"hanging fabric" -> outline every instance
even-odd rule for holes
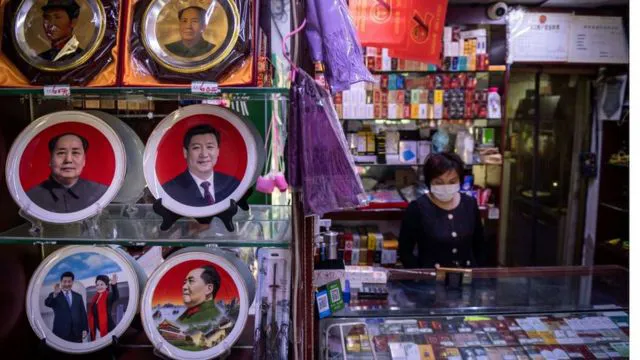
[[[302,191],[305,215],[323,215],[328,212],[364,205],[366,197],[360,178],[357,173],[346,139],[329,93],[316,83],[314,79],[303,71],[298,71],[292,90],[292,111],[289,121],[289,132],[287,145],[288,169],[287,173],[289,184],[293,187]]]
[[[308,0],[307,5],[307,19],[308,23],[306,33],[314,62],[323,62],[326,70],[326,78],[332,92],[334,93],[349,89],[352,83],[364,81],[373,82],[373,77],[363,62],[363,55],[361,46],[351,19],[349,15],[348,6],[344,0]]]

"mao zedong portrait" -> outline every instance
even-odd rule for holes
[[[89,147],[88,141],[82,136],[72,133],[67,133],[53,137],[48,144],[50,154],[50,177],[27,192],[27,196],[37,205],[46,210],[61,213],[66,213],[79,211],[88,207],[100,199],[107,190],[107,186],[80,177],[85,166],[86,160],[86,153]]]
[[[87,315],[82,296],[78,293],[72,290],[75,275],[71,272],[64,272],[60,278],[60,283],[54,284],[54,291],[49,294],[44,303],[48,307],[52,309],[54,313],[53,327],[52,332],[57,336],[67,341],[79,343],[87,336],[88,326]]]
[[[220,288],[220,277],[216,270],[210,266],[203,266],[189,271],[184,281],[182,291],[183,302],[187,308],[176,320],[184,324],[194,324],[206,322],[214,320],[221,314],[214,301],[216,294]]]
[[[202,37],[207,25],[206,16],[206,10],[197,6],[191,6],[183,9],[178,12],[180,40],[166,45],[166,48],[172,53],[178,56],[191,58],[200,56],[205,54],[212,50],[215,46]]]
[[[49,0],[46,5],[42,7],[44,32],[50,43],[51,48],[37,55],[42,59],[53,62],[68,60],[83,52],[78,40],[74,33],[74,29],[77,23],[80,12],[80,6],[73,0]]]
[[[240,183],[235,177],[213,171],[218,159],[222,139],[218,131],[209,125],[199,125],[189,129],[183,139],[183,152],[187,165],[187,169],[162,185],[166,193],[175,200],[187,206],[208,206],[222,201],[231,195]]]

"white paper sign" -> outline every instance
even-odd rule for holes
[[[516,10],[509,13],[509,63],[518,62],[566,62],[568,58],[568,47],[572,15],[568,14],[538,13],[532,13]]]
[[[629,62],[628,45],[623,24],[622,17],[575,16],[573,16],[570,40],[569,56],[568,61],[575,63],[598,63],[617,64]]]
[[[45,97],[63,97],[65,98],[70,96],[70,86],[68,85],[48,85],[43,88]]]
[[[191,84],[191,92],[195,94],[217,94],[221,91],[220,90],[217,83],[215,82],[201,81],[193,81]]]

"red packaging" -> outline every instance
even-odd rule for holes
[[[373,92],[373,103],[375,104],[379,104],[381,101],[382,92],[381,91],[379,88],[375,88]]]
[[[376,71],[381,71],[382,69],[382,60],[381,56],[376,56],[374,59],[374,65],[373,69]]]
[[[466,90],[465,93],[465,103],[469,103],[470,104],[474,102],[475,100],[475,92],[472,90]]]
[[[388,89],[388,75],[382,75],[380,79],[380,88],[384,90]]]
[[[379,119],[382,118],[382,105],[381,103],[378,103],[374,104],[374,117],[375,119]]]
[[[389,92],[391,91],[381,91],[381,94],[380,103],[384,104],[388,104],[389,102]]]
[[[426,80],[426,88],[430,90],[434,90],[435,88],[435,75],[427,75]]]
[[[367,56],[366,59],[366,64],[368,69],[370,70],[374,70],[376,65],[376,63],[375,65],[376,60],[374,56]]]
[[[442,88],[445,89],[449,89],[456,88],[457,86],[457,82],[455,77],[452,78],[450,75],[442,75]]]
[[[465,103],[464,118],[466,119],[470,119],[474,117],[473,109],[472,107],[472,103]]]
[[[395,97],[396,95],[396,99],[395,103],[400,104],[404,104],[405,102],[405,91],[401,90],[400,91],[396,91]]]
[[[410,105],[406,105],[406,103],[403,108],[403,117],[406,119],[410,119],[411,117],[411,109]]]

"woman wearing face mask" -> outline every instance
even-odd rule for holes
[[[92,298],[87,307],[88,323],[91,342],[105,336],[116,327],[111,314],[111,309],[113,304],[119,297],[119,293],[117,287],[117,276],[113,274],[111,280],[105,275],[98,275],[95,281],[96,293]]]
[[[399,248],[400,258],[405,268],[464,267],[483,265],[484,235],[480,214],[475,199],[459,192],[463,174],[463,163],[455,153],[439,153],[428,156],[424,168],[424,178],[430,192],[410,203],[403,220],[399,238]],[[417,257],[413,251],[417,244]]]

